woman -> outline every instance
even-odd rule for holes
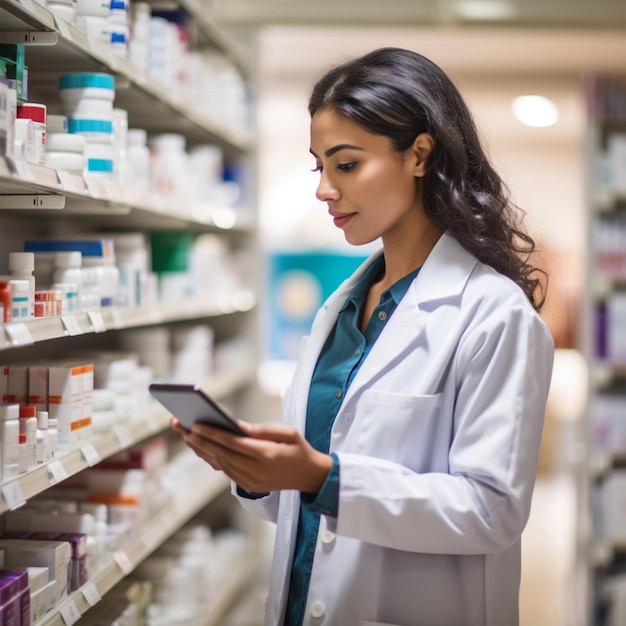
[[[535,243],[522,229],[503,184],[485,156],[466,105],[446,75],[427,58],[406,50],[386,47],[330,70],[316,85],[310,98],[311,148],[320,177],[317,195],[350,244],[361,245],[381,238],[382,248],[338,288],[318,312],[283,407],[284,425],[241,424],[252,437],[239,437],[200,425],[184,438],[197,454],[231,477],[244,508],[278,524],[266,618],[268,624],[330,624],[517,625],[521,534],[529,514],[553,356],[552,337],[537,314],[543,300],[541,283],[529,261]]]

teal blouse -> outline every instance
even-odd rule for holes
[[[370,287],[383,277],[385,266],[382,254],[366,271],[361,279],[353,289],[339,313],[337,321],[321,352],[312,377],[308,401],[305,432],[306,439],[317,450],[329,453],[331,429],[346,392],[397,305],[404,296],[419,269],[402,278],[381,294],[379,302],[368,323],[364,334],[360,331],[359,324]],[[338,516],[340,469],[338,457],[332,453],[333,461],[332,469],[318,494],[301,494],[301,501],[294,556],[292,565],[284,626],[300,626],[303,620],[321,514],[334,517]]]

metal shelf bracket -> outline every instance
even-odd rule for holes
[[[0,209],[63,209],[65,205],[65,196],[54,194],[17,194],[15,195],[0,195]]]
[[[37,45],[55,45],[58,41],[58,33],[51,31],[9,31],[2,33],[2,39],[3,43],[12,44]]]

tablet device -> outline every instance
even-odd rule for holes
[[[224,429],[242,436],[248,436],[231,416],[202,390],[198,385],[190,384],[164,383],[152,383],[148,386],[150,392],[170,413],[176,417],[185,429],[190,430],[195,422],[199,422]]]

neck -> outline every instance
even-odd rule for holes
[[[422,266],[442,234],[442,230],[429,223],[427,228],[423,229],[417,239],[413,236],[405,238],[401,241],[391,242],[383,241],[383,245],[385,261],[385,273],[382,281],[385,289],[416,269]]]

